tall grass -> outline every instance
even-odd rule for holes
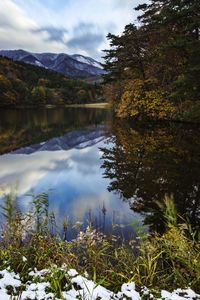
[[[167,227],[174,226],[178,225],[177,224],[177,212],[174,201],[172,194],[171,196],[165,195],[163,201],[158,201],[156,202],[159,207],[160,207],[162,215],[163,215],[164,220]]]
[[[166,196],[162,205],[162,213],[166,223],[166,232],[162,235],[155,234],[142,236],[139,243],[133,240],[122,244],[114,236],[106,237],[104,234],[93,229],[91,223],[84,232],[80,231],[76,239],[70,241],[66,241],[66,233],[68,229],[68,220],[65,220],[63,226],[63,235],[53,234],[56,224],[54,215],[48,215],[48,197],[44,194],[33,196],[33,209],[31,213],[22,216],[19,211],[15,210],[12,198],[5,198],[3,209],[5,220],[2,238],[0,242],[0,268],[5,268],[10,267],[16,272],[20,273],[23,280],[28,280],[29,273],[30,269],[37,268],[38,270],[46,268],[50,268],[54,271],[54,275],[51,281],[51,287],[59,298],[63,285],[67,280],[61,271],[57,272],[55,266],[64,266],[68,269],[73,268],[83,275],[87,272],[90,278],[96,282],[103,282],[103,285],[114,291],[118,290],[124,282],[129,282],[134,281],[139,287],[146,286],[158,289],[173,289],[179,287],[190,287],[199,293],[200,271],[200,246],[198,234],[192,231],[190,224],[183,220],[182,224],[178,224],[176,209],[172,198]],[[27,222],[32,225],[28,227]]]

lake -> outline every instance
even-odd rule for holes
[[[17,195],[16,202],[18,208],[23,212],[29,211],[32,206],[32,194],[47,193],[49,202],[48,207],[49,213],[54,213],[58,230],[62,230],[63,220],[67,219],[72,229],[68,233],[68,240],[75,236],[77,221],[83,230],[89,224],[107,234],[112,233],[124,237],[135,237],[138,230],[153,230],[162,231],[164,226],[161,211],[164,195],[173,195],[178,213],[185,218],[189,218],[195,228],[199,228],[200,220],[200,134],[198,128],[179,124],[163,125],[143,125],[131,124],[115,119],[110,110],[89,108],[57,108],[55,109],[29,110],[0,110],[0,201],[3,202],[3,195],[15,189]]]

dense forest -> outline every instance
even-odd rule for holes
[[[101,98],[101,88],[96,84],[89,84],[83,81],[72,79],[58,73],[39,67],[19,62],[15,62],[8,58],[0,57],[0,107],[22,107],[33,106],[37,107],[47,105],[45,104],[60,105],[78,103],[86,103],[99,101]]]
[[[200,121],[200,0],[152,0],[150,3],[137,6],[135,9],[139,14],[136,24],[128,24],[121,35],[108,34],[108,38],[110,42],[111,48],[105,51],[105,59],[104,68],[109,72],[104,76],[105,84],[105,93],[107,98],[111,101],[118,116],[123,117],[131,117],[139,119],[171,119],[193,121]]]

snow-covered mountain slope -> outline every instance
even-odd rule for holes
[[[94,145],[105,139],[105,127],[101,125],[94,128],[88,128],[84,130],[80,130],[69,132],[68,132],[64,135],[59,137],[55,137],[51,139],[38,144],[36,144],[24,147],[11,152],[11,154],[29,154],[37,152],[46,151],[53,151],[68,150],[73,148],[76,149],[82,149],[93,146]]]
[[[77,54],[73,54],[75,55],[71,55],[71,57],[80,62],[88,64],[98,68],[99,68],[103,69],[102,68],[101,64],[92,58]]]
[[[53,53],[32,53],[27,51],[21,50],[0,50],[0,55],[16,60],[46,68],[63,74],[68,76],[77,77],[83,77],[100,76],[105,73],[101,66],[99,62],[98,62],[92,58],[77,54],[73,55],[69,55],[64,53],[57,54]]]

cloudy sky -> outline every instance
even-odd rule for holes
[[[141,0],[0,0],[0,49],[23,49],[34,52],[63,52],[71,54],[77,53],[90,56],[99,60],[102,55],[101,50],[108,47],[106,36],[108,32],[119,34],[123,29],[125,25],[136,20],[136,13],[132,8],[145,1]]]

